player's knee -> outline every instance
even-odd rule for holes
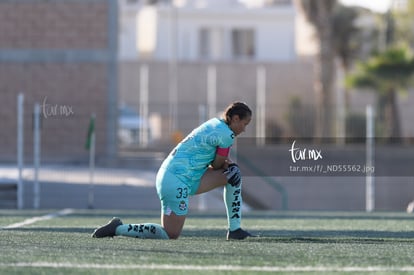
[[[168,234],[169,239],[171,239],[175,240],[179,238],[180,234],[180,232],[176,232],[172,231],[168,232],[170,231],[167,231],[167,236]]]
[[[185,216],[181,216],[177,215],[173,212],[172,212],[168,215],[163,215],[162,221],[162,225],[170,240],[171,239],[178,239],[181,233],[185,220]]]
[[[172,234],[172,235],[168,237],[172,240],[177,240],[179,237],[179,235],[177,234]]]

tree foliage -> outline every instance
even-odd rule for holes
[[[400,46],[394,46],[389,48],[385,51],[372,57],[365,62],[358,63],[355,72],[349,75],[346,83],[349,88],[357,87],[362,88],[366,88],[374,90],[381,94],[387,93],[390,89],[405,90],[410,85],[414,71],[414,59],[412,53],[408,47]]]
[[[406,90],[412,84],[414,71],[414,61],[413,54],[408,47],[400,46],[391,46],[383,52],[372,57],[365,62],[359,63],[355,72],[349,75],[346,82],[347,86],[351,88],[356,87],[372,90],[378,94],[378,118],[382,129],[383,127],[385,137],[401,137],[401,128],[399,118],[397,103],[397,92]]]

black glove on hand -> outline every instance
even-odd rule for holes
[[[222,173],[227,176],[228,183],[234,187],[238,187],[240,185],[241,181],[241,175],[240,170],[237,164],[236,163],[232,163],[228,165],[228,168]]]

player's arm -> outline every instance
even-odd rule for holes
[[[226,161],[228,161],[229,151],[230,153],[230,147],[228,148],[222,148],[218,147],[216,151],[216,154],[214,159],[211,165],[214,169],[218,169],[225,168]]]
[[[215,169],[219,169],[224,168],[224,164],[226,163],[227,157],[219,156],[221,155],[216,155],[215,158],[211,164],[211,166]]]
[[[219,168],[225,169],[223,173],[227,178],[230,185],[238,187],[240,185],[241,181],[241,177],[240,170],[237,164],[232,162],[229,158],[228,154],[229,156],[230,147],[225,149],[221,148],[217,148],[215,159],[211,165],[212,165],[214,169],[221,169]]]

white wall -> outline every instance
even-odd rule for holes
[[[295,28],[293,15],[289,14],[281,15],[277,14],[277,19],[271,18],[272,15],[268,15],[265,21],[262,17],[262,22],[257,22],[257,60],[263,62],[268,60],[275,61],[292,61],[296,59],[295,42]]]
[[[135,22],[136,18],[136,12],[130,11],[125,13],[120,17],[119,30],[120,30],[119,35],[119,59],[124,60],[137,59],[138,55],[136,49],[136,26]]]

